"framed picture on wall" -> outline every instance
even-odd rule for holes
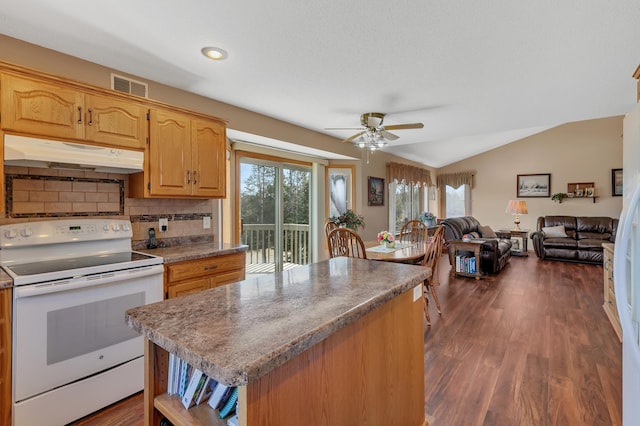
[[[384,206],[384,179],[370,176],[368,179],[368,206]]]
[[[517,197],[550,197],[550,174],[519,174],[517,177]]]
[[[623,196],[623,169],[612,169],[612,196]]]

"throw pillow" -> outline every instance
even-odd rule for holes
[[[478,228],[483,238],[497,238],[497,237],[496,233],[492,230],[490,226],[479,226]]]
[[[565,229],[563,225],[559,226],[548,227],[544,227],[543,226],[542,231],[547,238],[566,238],[567,236]]]

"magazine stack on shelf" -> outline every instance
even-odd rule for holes
[[[223,419],[235,414],[237,406],[238,391],[237,387],[230,387],[216,381],[205,374],[200,370],[193,367],[175,355],[170,353],[169,358],[168,378],[167,387],[167,394],[179,397],[185,409],[189,409],[206,401],[210,407],[217,410],[219,418]]]

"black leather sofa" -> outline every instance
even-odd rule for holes
[[[450,264],[454,265],[455,259],[454,254],[449,242],[453,240],[461,240],[464,234],[469,234],[472,238],[485,240],[482,244],[480,252],[481,258],[481,271],[485,273],[494,274],[500,272],[507,264],[511,256],[511,250],[512,244],[510,239],[502,239],[495,237],[495,234],[487,227],[482,227],[477,219],[471,216],[466,216],[445,219],[440,223],[444,226],[445,234],[445,244],[448,248]]]
[[[618,219],[607,217],[547,216],[537,218],[537,230],[531,236],[536,255],[541,259],[546,259],[596,264],[603,264],[603,254],[602,243],[609,242],[614,244],[618,225]],[[563,229],[565,236],[561,235]]]

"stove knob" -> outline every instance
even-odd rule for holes
[[[33,233],[33,231],[29,228],[25,228],[20,231],[20,235],[24,237],[30,237]]]
[[[125,231],[129,231],[131,229],[129,225],[130,224],[123,224],[122,226],[122,230]]]
[[[121,229],[120,228],[119,224],[113,224],[112,227],[113,231],[117,232]]]
[[[103,231],[107,232],[108,230],[109,232],[110,228],[108,224],[104,224],[103,227]]]
[[[9,230],[5,230],[4,234],[5,238],[10,239],[16,238],[18,234],[16,230],[14,229],[7,229]]]

